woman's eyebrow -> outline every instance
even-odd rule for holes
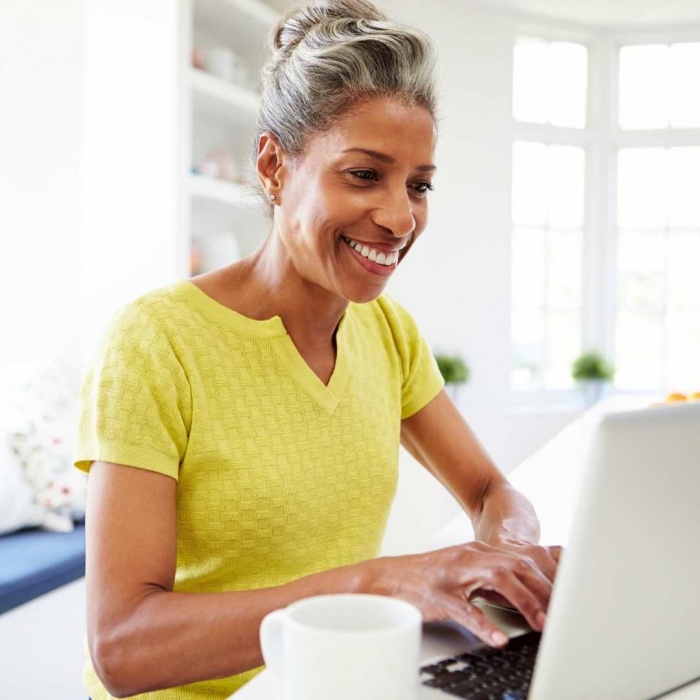
[[[343,154],[351,152],[360,152],[384,163],[389,164],[394,164],[396,159],[386,154],[369,149],[355,147],[343,150]],[[427,164],[416,166],[415,170],[422,172],[432,172],[437,169],[435,165]]]

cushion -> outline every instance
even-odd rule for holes
[[[49,532],[37,529],[28,529],[0,538],[0,614],[5,612],[49,591],[82,577],[85,573],[85,529],[82,523],[76,525],[73,531],[67,533]]]
[[[33,527],[41,524],[44,518],[44,514],[41,508],[35,503],[32,490],[24,474],[19,460],[12,452],[7,444],[6,435],[0,423],[0,535],[12,532],[25,527]]]
[[[11,382],[4,380],[2,389],[7,439],[22,468],[24,476],[33,494],[33,502],[42,512],[41,528],[53,531],[70,531],[73,527],[73,521],[84,519],[86,494],[86,476],[72,467],[72,454],[77,422],[78,392],[70,388],[64,367],[55,363],[43,366],[15,366]]]

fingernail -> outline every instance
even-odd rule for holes
[[[544,627],[546,622],[546,614],[542,611],[537,614],[536,619],[537,624],[541,631]]]
[[[508,637],[502,632],[498,631],[499,632],[495,632],[490,636],[495,645],[501,646],[505,645],[508,641]]]

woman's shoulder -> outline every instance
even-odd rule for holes
[[[122,324],[126,323],[132,325],[150,324],[157,321],[162,325],[167,325],[168,320],[180,318],[190,305],[188,301],[188,286],[192,285],[187,279],[181,279],[142,294],[123,304],[117,311],[115,317],[115,322]]]
[[[403,334],[407,332],[413,332],[415,328],[415,323],[411,315],[404,306],[388,293],[384,292],[373,301],[362,304],[355,305],[356,313],[360,318],[370,321],[370,319],[383,325],[394,335],[398,333]]]

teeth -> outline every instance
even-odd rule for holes
[[[352,248],[365,257],[379,264],[386,266],[393,266],[397,260],[399,255],[398,251],[391,253],[385,253],[381,251],[375,250],[363,245],[352,239],[344,238],[344,239],[350,246]]]

